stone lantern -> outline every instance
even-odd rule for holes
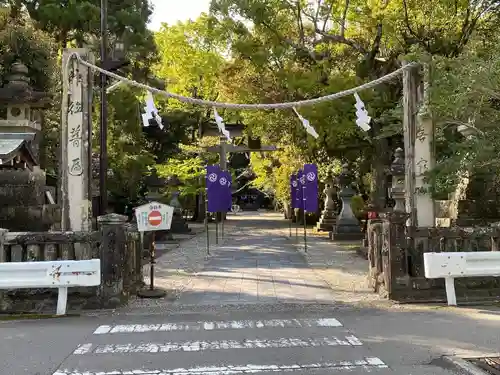
[[[336,223],[336,218],[338,214],[338,207],[337,203],[338,197],[338,191],[332,174],[330,173],[325,183],[325,188],[323,192],[325,196],[324,207],[320,218],[317,224],[317,230],[330,232]]]
[[[55,189],[49,189],[46,185],[46,179],[45,172],[40,169],[39,164],[40,155],[39,146],[41,139],[41,110],[48,107],[50,103],[50,97],[47,93],[35,91],[30,85],[29,72],[24,64],[17,62],[10,67],[10,71],[6,78],[7,84],[0,89],[0,106],[6,110],[6,119],[0,119],[0,227],[17,231],[46,231],[55,223],[59,221],[60,215],[60,209],[54,204],[56,199]]]
[[[342,166],[342,172],[338,177],[338,181],[341,189],[338,195],[342,202],[342,208],[333,231],[332,236],[332,240],[361,240],[363,236],[359,222],[352,211],[351,202],[352,198],[355,194],[352,184],[354,179],[354,177],[350,167],[347,163]]]
[[[183,184],[179,179],[177,175],[171,175],[173,176],[169,176],[166,180],[166,184],[170,189],[171,196],[169,204],[170,206],[174,207],[175,211],[182,211],[182,207],[180,202],[178,198],[179,198],[180,193],[179,191],[179,187],[183,185]]]
[[[191,230],[188,226],[187,221],[183,218],[182,213],[182,208],[178,198],[180,194],[179,189],[183,184],[179,179],[177,175],[173,175],[167,178],[167,185],[171,190],[171,198],[169,204],[170,206],[174,207],[174,213],[172,221],[171,229],[171,233],[186,234],[191,232]]]
[[[146,198],[149,202],[156,201],[164,197],[160,190],[167,186],[167,181],[165,178],[159,177],[155,168],[153,168],[149,176],[145,178],[145,183],[148,189],[146,194]]]
[[[39,148],[41,132],[41,109],[47,108],[50,102],[50,98],[47,93],[34,91],[30,85],[30,80],[28,76],[29,70],[24,64],[16,62],[11,67],[10,72],[5,79],[9,82],[4,87],[0,88],[0,105],[6,108],[6,119],[0,120],[0,132],[12,134],[11,140],[16,136],[19,140],[19,144],[25,141],[35,160],[32,161],[32,165],[38,165],[39,159]],[[2,164],[5,164],[4,159],[2,156]]]
[[[392,182],[391,195],[395,202],[395,207],[394,205],[393,211],[398,212],[406,212],[405,203],[405,163],[403,149],[399,147],[395,150],[394,155],[394,159],[390,167],[392,178]]]

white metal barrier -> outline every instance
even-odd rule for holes
[[[97,286],[101,284],[101,274],[100,259],[74,261],[70,260],[60,261],[18,262],[14,262],[0,263],[0,289],[33,288],[58,288],[57,315],[66,315],[68,287],[91,286]]]
[[[430,253],[424,253],[424,263],[425,277],[430,279],[439,278],[445,278],[446,293],[448,305],[457,306],[454,279],[460,277],[473,277],[496,276],[500,276],[500,252],[490,252],[474,252]]]

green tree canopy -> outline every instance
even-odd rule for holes
[[[498,17],[498,7],[495,1],[411,1],[395,2],[375,1],[371,2],[322,0],[318,2],[265,0],[213,0],[211,9],[219,27],[225,31],[226,39],[231,41],[231,64],[226,67],[225,95],[234,101],[247,102],[278,102],[299,100],[337,92],[384,75],[400,67],[400,58],[417,49],[436,57],[455,58],[460,56],[476,31],[488,26]],[[372,131],[365,135],[354,124],[354,101],[349,97],[309,108],[299,109],[321,135],[318,140],[307,139],[291,112],[259,112],[245,113],[245,122],[254,130],[271,140],[295,145],[299,154],[307,161],[318,161],[333,158],[355,161],[360,168],[371,161],[375,188],[384,183],[384,168],[390,161],[390,151],[401,136],[402,125],[400,109],[401,83],[397,80],[360,92],[372,119]]]

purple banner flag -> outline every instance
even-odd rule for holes
[[[221,185],[222,172],[217,164],[216,166],[206,166],[206,188],[208,204],[207,211],[210,212],[220,212],[224,210],[226,205],[225,189]]]
[[[296,197],[297,193],[297,176],[294,174],[293,173],[290,177],[290,184],[291,204],[291,208],[293,209],[298,208],[297,205]]]
[[[232,195],[231,191],[232,179],[231,173],[227,171],[222,171],[221,174],[220,184],[223,189],[224,193],[223,192],[224,198],[224,204],[223,202],[224,211],[231,211],[232,201]]]
[[[316,164],[305,164],[303,172],[304,176],[305,187],[304,192],[305,196],[304,197],[304,207],[306,212],[317,212],[318,208],[318,172]]]

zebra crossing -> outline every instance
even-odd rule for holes
[[[354,335],[335,318],[324,317],[311,319],[278,319],[178,322],[127,322],[123,324],[99,325],[83,344],[79,345],[52,375],[231,375],[283,373],[312,374],[362,374],[372,371],[387,371],[388,367],[380,358],[371,356],[363,341]]]

